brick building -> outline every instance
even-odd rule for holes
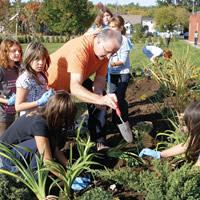
[[[188,40],[192,42],[193,40],[194,42],[194,35],[195,31],[197,31],[199,36],[198,39],[198,44],[200,41],[200,13],[194,13],[196,14],[192,14],[189,19],[189,36]]]

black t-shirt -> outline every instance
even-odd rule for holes
[[[46,120],[41,116],[37,115],[29,116],[23,115],[13,122],[11,125],[4,133],[0,138],[0,140],[2,143],[9,144],[18,144],[27,140],[34,138],[34,136],[41,136],[45,137],[49,139],[50,146],[52,154],[54,154],[55,149],[56,139],[52,132],[48,129],[46,122]]]

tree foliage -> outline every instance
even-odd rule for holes
[[[6,31],[7,27],[8,23],[9,25],[10,11],[9,9],[10,5],[9,0],[0,0],[0,27],[2,27],[2,31]]]
[[[60,1],[54,0],[45,0],[42,5],[42,10],[41,8],[40,16],[44,23],[48,28],[50,31],[61,34],[71,33],[75,34],[84,32],[89,25],[90,25],[94,18],[92,12],[91,14],[90,10],[93,6],[93,4],[92,3],[87,1],[88,0],[58,0]]]
[[[170,6],[166,7],[162,7],[158,9],[155,10],[154,19],[155,23],[160,31],[165,31],[168,29],[172,31],[176,25],[188,26],[189,17],[189,13],[186,9],[182,8],[176,8],[173,6]]]

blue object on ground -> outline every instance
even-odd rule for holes
[[[73,190],[78,190],[76,191],[80,190],[85,189],[91,181],[89,178],[77,177],[73,183],[71,187]]]

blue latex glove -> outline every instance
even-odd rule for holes
[[[86,188],[91,181],[89,178],[86,178],[79,177],[75,178],[75,179],[71,187],[73,190],[81,190]]]
[[[54,93],[54,89],[53,91],[52,87],[49,91],[45,92],[39,100],[37,100],[38,105],[41,106],[45,105],[49,99]]]
[[[140,152],[139,157],[144,158],[142,157],[148,156],[152,157],[156,159],[161,159],[160,152],[161,151],[155,151],[151,149],[147,148],[145,148]]]
[[[12,95],[8,100],[8,105],[14,105],[15,103],[16,94],[13,93]]]

